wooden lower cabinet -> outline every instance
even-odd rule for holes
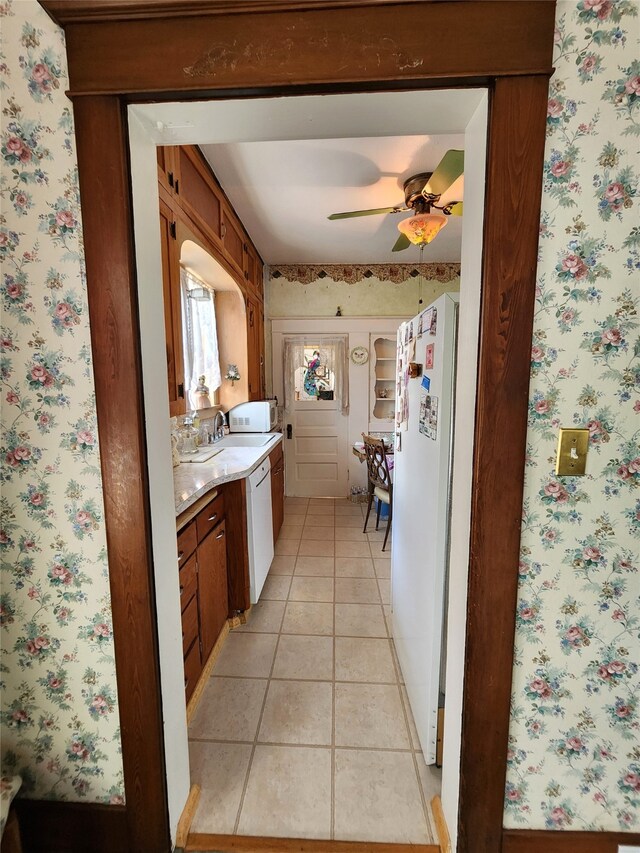
[[[201,655],[203,666],[208,658],[223,627],[228,615],[226,536],[225,522],[221,521],[198,546],[198,593]]]
[[[227,569],[227,542],[224,495],[219,491],[178,534],[179,573],[186,699],[190,699],[205,664],[223,628],[229,613]]]
[[[274,545],[277,540],[284,520],[284,485],[285,479],[284,466],[283,444],[281,441],[275,449],[270,453],[271,473],[271,487],[272,507],[273,533]]]

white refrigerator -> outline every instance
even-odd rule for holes
[[[441,295],[417,317],[401,326],[398,332],[398,366],[396,405],[396,442],[393,475],[392,559],[392,624],[394,641],[425,759],[428,765],[436,761],[437,717],[441,680],[444,615],[449,546],[452,440],[458,293]],[[421,375],[409,379],[410,363],[421,365]]]

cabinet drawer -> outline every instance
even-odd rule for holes
[[[183,653],[184,655],[189,649],[193,641],[197,639],[199,633],[198,626],[198,614],[197,595],[190,600],[182,614]]]
[[[219,492],[217,497],[210,502],[196,517],[197,535],[197,540],[199,544],[206,536],[224,517],[224,497],[223,493]]]
[[[195,551],[197,544],[197,537],[196,524],[192,521],[179,533],[177,538],[178,544],[178,564],[181,568],[192,553]]]
[[[197,591],[197,564],[195,553],[185,564],[180,570],[179,575],[181,611],[183,611]]]
[[[187,701],[189,700],[197,683],[202,670],[199,647],[199,643],[195,641],[184,658],[184,678],[186,697]]]

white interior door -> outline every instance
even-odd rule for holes
[[[285,421],[285,438],[286,494],[291,496],[310,497],[345,497],[347,493],[348,472],[347,459],[347,418],[341,412],[339,402],[334,400],[318,400],[314,401],[296,401]]]

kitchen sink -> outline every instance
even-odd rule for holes
[[[266,434],[231,434],[216,442],[216,446],[222,449],[234,447],[259,447],[264,446],[271,442],[277,436],[268,433]]]

